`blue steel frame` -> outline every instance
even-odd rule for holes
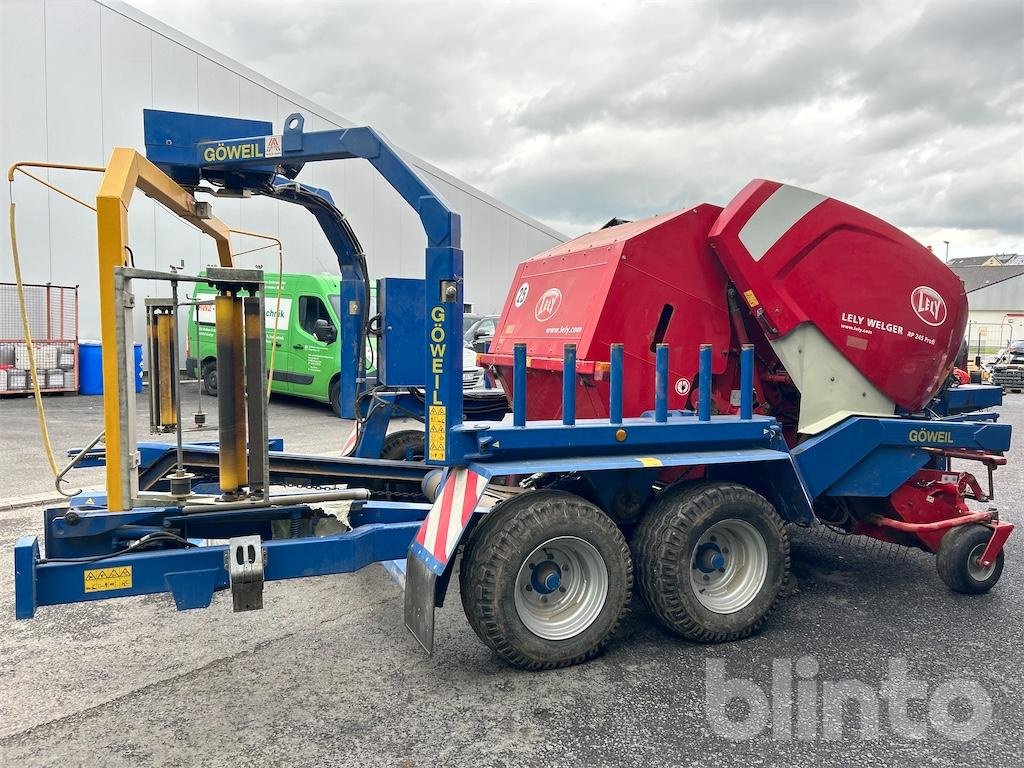
[[[171,592],[178,610],[209,607],[214,591],[227,588],[229,584],[226,563],[227,546],[197,546],[193,548],[140,552],[118,556],[72,561],[55,559],[41,560],[37,538],[25,535],[17,540],[14,553],[17,619],[31,618],[39,606],[60,604],[134,595]],[[287,579],[351,572],[370,564],[404,557],[410,541],[420,526],[426,507],[419,516],[403,505],[382,505],[364,506],[362,514],[380,520],[359,526],[349,533],[330,536],[264,541],[267,553],[265,575],[266,580]],[[130,587],[86,592],[86,571],[97,569],[120,569],[131,567]],[[147,513],[173,519],[181,516],[178,508],[164,508]],[[125,530],[124,535],[138,537],[139,531]],[[93,513],[105,517],[115,517],[110,513]],[[227,531],[211,527],[220,535]]]
[[[304,117],[296,112],[286,117],[282,134],[272,135],[272,123],[148,110],[144,114],[147,157],[179,183],[196,186],[203,178],[231,189],[255,191],[304,205],[314,214],[338,255],[342,276],[342,308],[356,307],[359,311],[342,311],[342,415],[353,419],[359,378],[363,375],[359,361],[367,275],[361,269],[355,239],[327,192],[292,182],[307,162],[361,158],[367,160],[418,215],[426,235],[424,348],[430,350],[424,372],[426,399],[426,462],[442,466],[450,463],[445,437],[450,429],[462,422],[462,359],[463,253],[461,249],[461,219],[384,137],[368,126],[304,133]]]
[[[337,457],[288,453],[283,450],[283,440],[271,438],[268,451],[270,480],[275,484],[316,486],[321,485],[359,484],[368,481],[391,481],[420,482],[432,469],[417,463],[379,460],[366,461],[364,457]],[[176,462],[176,452],[173,445],[157,442],[138,442],[140,460],[139,471],[140,490],[166,490],[159,486]],[[186,469],[196,475],[193,485],[216,481],[219,449],[217,442],[196,442],[183,445],[183,463]],[[102,492],[88,492],[72,498],[71,505],[99,508],[106,505],[106,495]],[[81,468],[105,466],[105,454],[103,449],[94,449],[86,454],[77,466]],[[381,445],[370,442],[367,449],[377,451],[368,457],[379,456]],[[383,426],[375,434],[382,443]],[[70,450],[68,456],[78,455],[79,451]],[[419,402],[410,396],[410,404]]]
[[[753,348],[744,345],[740,357],[740,413],[734,417],[710,415],[710,386],[698,387],[697,413],[667,411],[667,348],[656,350],[655,410],[638,418],[621,417],[623,355],[619,344],[612,347],[610,367],[611,419],[577,421],[573,396],[564,399],[562,421],[527,422],[525,345],[515,346],[513,378],[517,382],[511,423],[460,424],[447,437],[460,464],[486,478],[539,473],[578,472],[586,476],[607,509],[619,488],[648,489],[664,468],[702,466],[708,478],[738,479],[766,495],[786,520],[813,525],[813,500],[822,495],[885,496],[933,458],[924,448],[955,446],[999,453],[1009,448],[1010,427],[983,421],[975,422],[854,417],[790,450],[775,419],[752,414]],[[146,533],[168,530],[191,540],[257,533],[270,539],[272,520],[304,520],[315,516],[308,504],[184,515],[175,506],[118,513],[77,504],[72,515],[64,508],[45,511],[45,560],[34,537],[19,538],[15,548],[17,617],[32,617],[37,606],[170,591],[179,609],[209,606],[214,591],[229,585],[223,563],[225,547],[212,546],[108,556]],[[351,533],[323,538],[267,540],[267,580],[348,572],[377,561],[396,560],[406,554],[429,509],[425,504],[367,502],[354,505]],[[409,562],[406,602],[432,614],[442,595],[447,568],[415,551]],[[132,586],[100,592],[85,592],[85,570],[133,566]],[[168,450],[164,444],[143,447],[143,463],[153,464]],[[704,346],[699,357],[701,380],[710,381],[711,347]],[[563,377],[575,380],[574,349],[565,350]],[[424,646],[432,648],[432,634],[413,628]],[[215,445],[194,447],[215,457]]]

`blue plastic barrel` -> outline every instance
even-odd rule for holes
[[[80,341],[79,346],[79,394],[84,395],[99,395],[103,393],[102,361],[102,348],[99,341]]]
[[[102,347],[99,341],[80,341],[79,346],[79,393],[83,395],[103,395]],[[142,392],[143,355],[142,344],[134,344],[134,364],[135,392]]]

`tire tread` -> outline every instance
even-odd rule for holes
[[[615,523],[599,509],[583,499],[562,491],[530,491],[507,501],[497,507],[480,522],[464,552],[460,570],[460,591],[465,612],[470,625],[485,644],[511,664],[527,670],[544,670],[570,666],[587,661],[600,653],[619,627],[622,619],[628,612],[628,597],[632,590],[633,572],[628,545]],[[528,539],[547,528],[554,514],[581,530],[589,528],[614,541],[626,566],[626,576],[623,603],[611,627],[600,641],[586,651],[567,657],[537,658],[526,654],[512,642],[501,625],[499,605],[507,585],[498,583],[499,565],[506,565],[505,572],[517,567],[510,561],[508,553],[515,551],[517,542]]]
[[[686,540],[687,529],[699,523],[700,519],[722,504],[733,502],[750,502],[755,496],[767,520],[784,544],[783,573],[788,575],[790,564],[788,540],[782,521],[770,503],[747,487],[736,483],[701,482],[668,489],[657,498],[643,518],[633,538],[633,548],[641,597],[649,609],[666,627],[688,639],[706,643],[730,642],[744,638],[759,630],[777,607],[782,588],[765,612],[752,624],[741,631],[714,631],[702,626],[687,610],[678,593],[678,579],[690,577],[686,574],[677,577],[678,564],[689,565],[689,552],[683,557],[680,548]]]

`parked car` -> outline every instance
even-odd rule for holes
[[[483,352],[486,344],[490,342],[494,335],[499,315],[486,315],[478,318],[466,331],[464,335],[464,341],[466,346],[471,348],[476,352]]]
[[[1011,341],[1011,342],[999,352],[994,363],[995,365],[1002,364],[1024,364],[1024,340]]]
[[[463,331],[464,335],[468,332],[473,325],[481,319],[482,315],[477,313],[463,313]]]

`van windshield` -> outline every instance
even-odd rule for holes
[[[328,298],[336,316],[340,320],[342,316],[340,294],[330,294]],[[370,300],[370,310],[369,314],[372,318],[376,313],[376,290],[372,290]]]

